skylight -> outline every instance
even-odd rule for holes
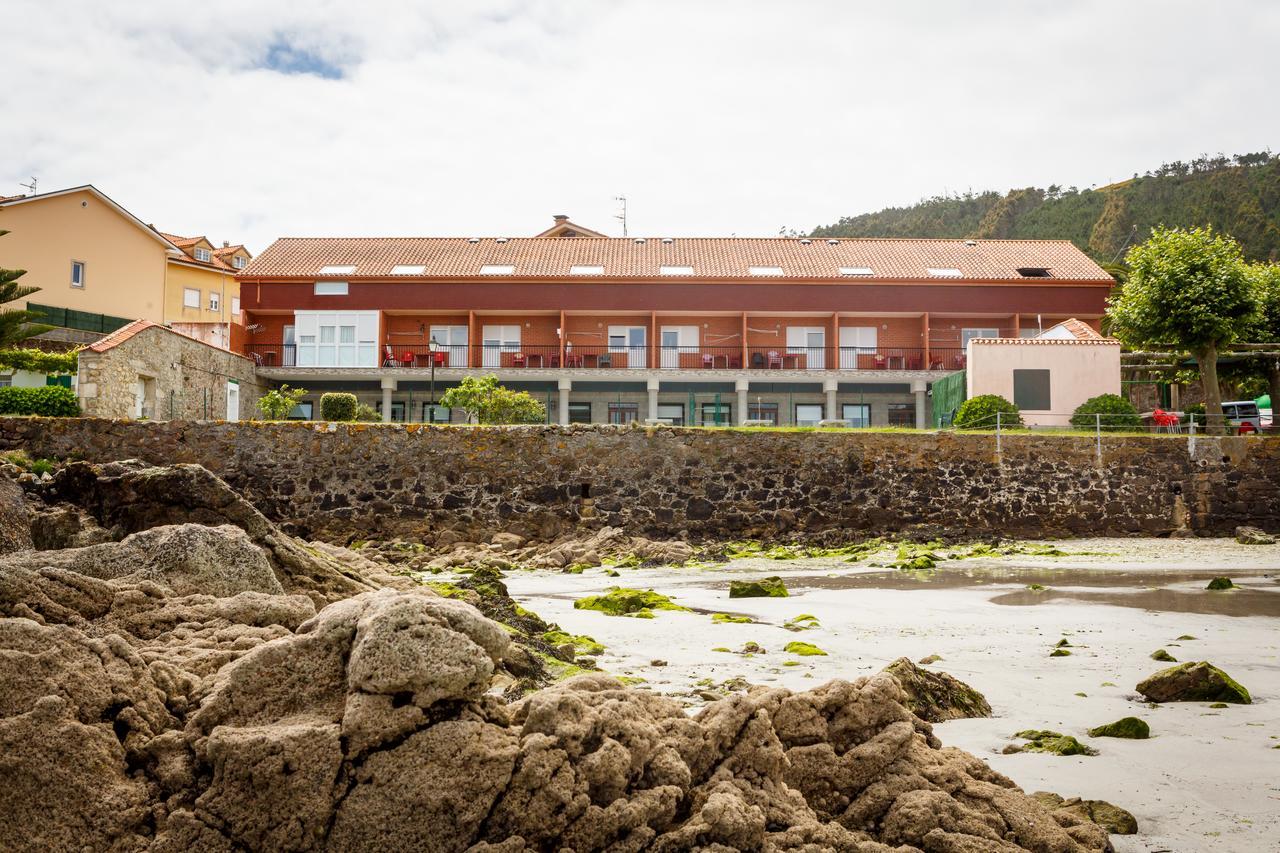
[[[679,276],[689,276],[694,274],[694,268],[691,266],[669,265],[662,265],[660,268],[660,275]]]
[[[961,272],[958,268],[927,268],[928,275],[936,277],[949,277],[954,278],[963,276]]]
[[[1022,267],[1016,269],[1020,276],[1025,277],[1051,277],[1050,273],[1048,268],[1032,267]]]
[[[480,269],[480,275],[513,275],[515,267],[512,265],[492,264],[483,265]]]
[[[391,271],[391,275],[423,275],[426,271],[426,265],[399,264],[394,266]]]
[[[750,266],[748,269],[749,274],[753,276],[781,276],[784,274],[781,266]]]
[[[861,276],[872,275],[873,271],[870,267],[839,267],[839,274],[843,276]]]
[[[324,275],[347,275],[354,274],[356,270],[356,265],[326,265],[321,267],[319,274]]]
[[[604,271],[603,265],[572,265],[570,269],[570,275],[603,275]]]

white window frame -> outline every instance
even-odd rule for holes
[[[349,295],[349,283],[345,281],[317,281],[314,283],[313,294],[319,296],[345,296]]]
[[[839,330],[840,365],[842,369],[856,369],[858,365],[858,355],[875,355],[878,347],[878,326],[841,326]]]
[[[71,264],[71,279],[70,283],[71,287],[78,289],[84,289],[85,285],[86,271],[86,266],[85,262],[72,259]]]
[[[824,327],[788,326],[786,330],[786,353],[791,354],[805,354],[805,369],[825,369],[826,330]],[[815,342],[812,337],[816,335],[821,337],[821,342]]]
[[[379,365],[382,352],[378,344],[379,312],[375,311],[298,311],[294,314],[296,367],[375,367]]]
[[[647,368],[647,344],[648,326],[614,326],[610,325],[607,330],[608,352],[613,353],[627,353],[627,367],[633,369]],[[615,338],[621,338],[621,342],[615,342]]]
[[[193,254],[197,261],[206,262],[206,263],[211,261],[212,255],[211,250],[201,247],[194,247]]]
[[[232,263],[233,267],[237,269],[244,269],[247,265],[247,259],[243,256],[237,255],[233,256]]]
[[[469,327],[465,325],[434,325],[430,327],[428,340],[435,340],[439,351],[447,352],[447,367],[465,367],[469,365],[468,355]]]
[[[183,288],[183,308],[189,308],[200,309],[202,305],[202,294],[201,290],[194,288]]]
[[[502,353],[506,352],[515,353],[520,352],[522,327],[516,323],[507,325],[482,325],[482,367],[497,368],[501,367]]]
[[[239,296],[233,296],[231,303],[232,308],[231,312],[233,316],[239,316],[241,313],[241,301]]]
[[[209,291],[209,301],[208,310],[213,311],[220,311],[220,294],[216,291]]]

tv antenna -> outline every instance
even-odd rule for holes
[[[628,236],[627,215],[627,198],[621,195],[613,198],[620,203],[620,212],[613,217],[622,222],[623,237]]]
[[[30,184],[26,184],[19,182],[19,186],[20,186],[28,190],[32,196],[37,194],[37,187],[38,181],[36,177],[32,176]]]

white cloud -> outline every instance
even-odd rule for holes
[[[532,234],[561,212],[586,225],[616,234],[614,194],[628,194],[634,234],[773,234],[781,224],[799,228],[949,190],[1102,183],[1206,151],[1242,152],[1270,146],[1280,128],[1271,101],[1273,45],[1280,41],[1280,10],[1268,2],[1042,2],[699,2],[667,0],[430,3],[115,3],[8,0],[6,20],[21,22],[6,41],[0,195],[35,173],[45,190],[92,182],[144,219],[167,229],[247,242],[258,251],[276,236],[308,234]],[[341,73],[339,80],[264,68],[273,48],[297,73],[312,63]]]

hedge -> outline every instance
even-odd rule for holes
[[[1134,430],[1142,427],[1142,421],[1136,409],[1130,401],[1123,397],[1113,394],[1103,394],[1091,398],[1080,405],[1075,411],[1070,421],[1073,427],[1084,429],[1094,429],[1100,426],[1102,431]]]
[[[75,417],[81,414],[76,395],[72,389],[61,386],[46,386],[33,388],[13,387],[0,388],[0,415],[35,415],[55,417]]]
[[[78,368],[78,351],[51,353],[32,348],[12,348],[10,349],[0,349],[0,368],[15,370],[23,370],[47,374],[75,374]]]
[[[997,429],[997,413],[1000,413],[999,424],[1001,428],[1022,427],[1023,423],[1019,410],[1013,403],[998,395],[989,394],[970,398],[959,407],[952,425],[958,429]]]
[[[357,405],[357,399],[354,394],[342,392],[330,392],[322,395],[320,400],[321,418],[325,421],[352,421],[355,417]]]

